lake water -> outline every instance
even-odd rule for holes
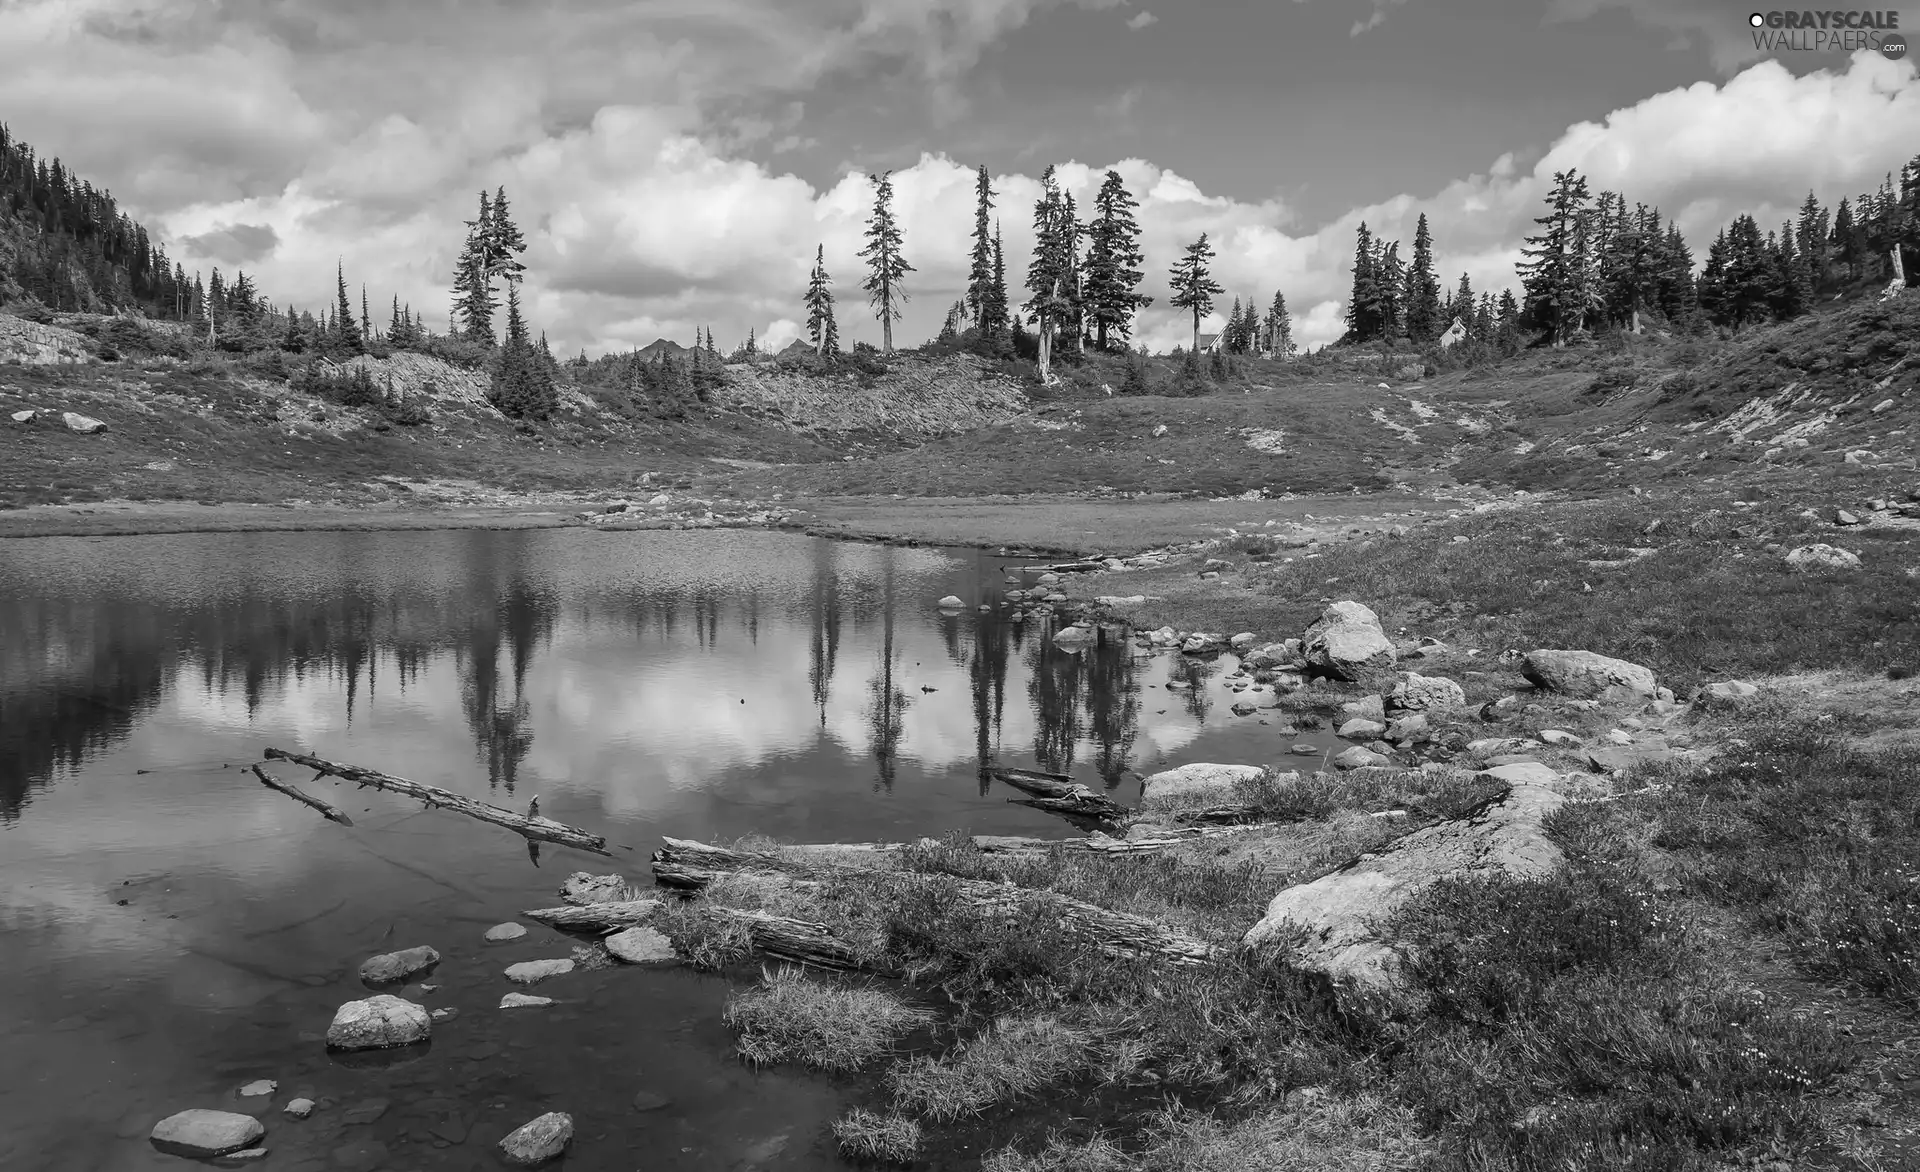
[[[556,1006],[499,1011],[508,963],[568,955],[574,940],[533,925],[521,941],[488,946],[481,933],[527,908],[553,906],[569,872],[620,870],[643,881],[660,835],[706,839],[758,832],[797,841],[893,840],[952,831],[1065,837],[1073,830],[984,778],[990,764],[1057,769],[1134,801],[1140,773],[1196,760],[1276,760],[1292,737],[1230,712],[1218,664],[1189,695],[1163,686],[1197,671],[1177,656],[1139,657],[1119,638],[1078,656],[1052,648],[1040,623],[1014,624],[970,609],[999,600],[1019,560],[972,551],[890,548],[746,531],[604,533],[558,530],[184,535],[0,540],[0,1141],[0,1169],[93,1172],[187,1166],[146,1143],[156,1120],[189,1106],[249,1111],[267,1123],[268,1168],[288,1172],[495,1168],[497,1139],[545,1110],[570,1111],[577,1127],[566,1170],[842,1168],[825,1124],[857,1101],[858,1087],[792,1070],[744,1067],[719,1019],[729,981],[676,969],[579,971],[534,987]],[[547,845],[536,863],[514,833],[276,762],[268,770],[346,808],[356,824],[345,828],[259,784],[246,770],[268,745],[379,769],[519,810],[536,794],[543,815],[608,836],[615,860]],[[340,1063],[320,1040],[338,1004],[367,995],[356,974],[366,956],[423,943],[443,954],[430,991],[403,995],[459,1014],[436,1028],[427,1054],[394,1066]],[[237,1087],[262,1077],[280,1083],[270,1100],[238,1100]],[[323,1104],[306,1122],[279,1114],[296,1094]],[[934,601],[951,592],[970,608],[943,616]],[[969,1167],[976,1155],[953,1151],[939,1167]]]

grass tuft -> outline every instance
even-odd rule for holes
[[[1085,1032],[1046,1016],[1004,1017],[943,1060],[919,1054],[899,1062],[888,1072],[887,1079],[896,1107],[943,1122],[981,1113],[994,1104],[1011,1100],[1058,1079],[1092,1070],[1095,1061],[1093,1039]]]
[[[934,1015],[877,989],[845,987],[812,979],[792,967],[765,972],[760,986],[736,995],[728,1002],[722,1020],[739,1034],[737,1045],[739,1055],[758,1066],[797,1061],[816,1070],[853,1071],[888,1053],[899,1037],[932,1022]]]
[[[880,1114],[864,1108],[854,1108],[845,1116],[830,1125],[842,1153],[850,1159],[903,1164],[910,1162],[917,1153],[922,1141],[921,1128],[917,1121],[894,1114]]]

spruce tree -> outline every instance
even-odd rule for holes
[[[360,352],[363,340],[348,297],[342,261],[337,266],[337,301],[333,323],[336,343],[342,348],[355,353]]]
[[[488,222],[485,240],[489,280],[497,278],[509,284],[518,284],[522,279],[524,265],[516,257],[527,248],[520,229],[512,222],[507,199],[503,185],[497,189]]]
[[[1085,265],[1085,307],[1094,332],[1094,344],[1100,350],[1108,349],[1110,336],[1123,342],[1130,338],[1133,314],[1152,304],[1152,298],[1136,292],[1144,276],[1144,255],[1138,244],[1142,231],[1134,214],[1138,206],[1118,172],[1109,170],[1096,196],[1096,214],[1088,229],[1089,244]]]
[[[1170,272],[1174,292],[1169,304],[1176,309],[1188,309],[1192,313],[1194,352],[1199,351],[1199,327],[1201,318],[1213,309],[1213,296],[1224,292],[1223,288],[1211,279],[1210,266],[1214,253],[1205,233],[1195,243],[1186,247],[1182,257],[1174,263]]]
[[[1375,313],[1378,295],[1375,271],[1376,255],[1372,235],[1367,225],[1363,221],[1356,231],[1356,248],[1348,310],[1346,319],[1348,341],[1365,342],[1377,332]]]
[[[1540,326],[1551,331],[1554,346],[1563,346],[1584,315],[1586,291],[1579,254],[1581,225],[1589,197],[1585,179],[1572,170],[1555,173],[1553,191],[1547,196],[1548,214],[1534,219],[1545,231],[1526,238],[1525,260],[1519,267],[1527,297],[1527,314]]]
[[[996,220],[993,244],[993,275],[989,291],[990,297],[984,309],[987,335],[997,341],[1006,338],[1010,305],[1006,280],[1005,259],[999,222]]]
[[[815,349],[816,357],[825,358],[830,356],[827,344],[833,312],[833,300],[830,287],[831,279],[824,268],[824,244],[817,246],[816,263],[810,275],[809,284],[804,301],[807,311],[807,334]]]
[[[405,346],[409,341],[402,317],[400,304],[396,293],[393,298],[390,319],[387,334],[389,343],[396,346]]]
[[[1829,254],[1844,268],[1846,281],[1859,280],[1859,267],[1860,257],[1857,251],[1857,235],[1855,228],[1853,212],[1848,197],[1842,197],[1834,212],[1831,233],[1828,244]]]
[[[1277,358],[1288,359],[1294,355],[1296,347],[1292,337],[1290,317],[1283,293],[1276,289],[1264,326],[1265,343],[1263,348]]]
[[[902,236],[893,207],[893,192],[890,170],[872,178],[875,189],[873,209],[866,228],[867,245],[858,255],[868,262],[868,274],[863,286],[882,324],[884,353],[893,354],[892,322],[904,316],[900,307],[908,298],[901,284],[905,274],[916,270],[902,256]]]
[[[1374,268],[1375,307],[1373,315],[1380,336],[1389,343],[1397,338],[1404,328],[1402,295],[1406,281],[1405,267],[1399,256],[1399,241],[1386,243],[1380,250]]]
[[[1453,295],[1453,305],[1452,316],[1460,318],[1463,328],[1472,329],[1476,305],[1475,296],[1467,273],[1463,272]],[[1451,319],[1446,324],[1450,329]]]
[[[1243,308],[1241,300],[1236,296],[1229,311],[1227,321],[1220,339],[1221,344],[1220,349],[1230,353],[1241,353],[1241,333],[1243,326]]]
[[[550,368],[530,342],[524,320],[520,313],[516,282],[509,282],[507,289],[507,314],[506,331],[494,369],[489,398],[502,413],[512,418],[542,420],[548,418],[557,405],[557,393]]]
[[[1408,336],[1417,346],[1429,345],[1446,326],[1440,319],[1440,291],[1434,268],[1431,237],[1426,216],[1422,212],[1417,221],[1412,262],[1407,273],[1407,285],[1404,295]]]
[[[491,263],[492,208],[489,194],[483,191],[479,194],[479,212],[476,220],[466,222],[468,236],[456,265],[454,321],[460,324],[462,335],[490,349],[495,343],[492,315],[497,305],[493,290]]]
[[[990,311],[993,299],[994,267],[993,262],[994,240],[988,233],[989,213],[995,205],[990,176],[985,165],[979,165],[976,177],[976,209],[972,251],[965,303],[977,329],[985,336],[998,331],[990,327]]]
[[[363,282],[360,321],[360,329],[363,342],[370,343],[376,339],[371,320],[367,289]]]
[[[286,329],[280,344],[282,349],[292,353],[298,353],[305,349],[305,338],[298,315],[290,305],[287,311]]]
[[[1043,383],[1049,382],[1053,340],[1062,322],[1070,322],[1074,306],[1072,293],[1075,274],[1073,255],[1074,225],[1066,200],[1058,185],[1055,168],[1050,164],[1041,175],[1042,194],[1034,209],[1035,250],[1024,286],[1031,295],[1022,310],[1032,314],[1039,335],[1038,374]]]

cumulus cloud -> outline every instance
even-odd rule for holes
[[[270,254],[278,242],[278,235],[271,225],[239,223],[223,225],[211,231],[183,239],[187,247],[200,254],[227,264],[237,266],[256,262]]]
[[[1128,19],[1126,23],[1128,28],[1136,31],[1141,30],[1157,22],[1158,18],[1152,12],[1143,10]]]

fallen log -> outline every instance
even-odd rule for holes
[[[959,904],[985,914],[1013,914],[1024,900],[1039,901],[1057,916],[1062,926],[1093,940],[1112,954],[1152,955],[1181,964],[1201,964],[1221,954],[1219,947],[1188,937],[1147,918],[1108,910],[1055,892],[1009,886],[1005,883],[866,868],[828,868],[813,872],[866,879],[881,874],[908,882],[943,882]],[[685,840],[667,839],[668,846],[654,853],[652,862],[657,882],[664,886],[691,891],[700,890],[724,876],[743,871],[784,871],[775,855],[738,852]],[[783,876],[784,883],[797,888],[819,887],[818,879]]]
[[[1032,565],[1019,567],[1023,573],[1073,573],[1099,571],[1106,568],[1104,560],[1084,560],[1046,565]]]
[[[896,975],[892,970],[866,960],[850,945],[836,936],[825,925],[760,911],[715,906],[707,908],[706,912],[742,924],[748,931],[755,949],[775,958],[839,971],[866,971],[889,976]]]
[[[329,820],[351,828],[354,824],[345,813],[325,801],[314,797],[289,784],[272,777],[257,764],[250,767],[251,771],[266,786],[309,806],[318,811]]]
[[[316,777],[331,776],[421,800],[430,808],[438,806],[514,831],[531,840],[545,841],[610,856],[605,838],[543,817],[521,815],[433,786],[386,774],[382,772],[272,748],[265,750],[266,758],[286,760],[316,770]]]
[[[1041,809],[1073,819],[1078,818],[1101,824],[1114,823],[1130,815],[1131,810],[1063,775],[1015,768],[995,767],[988,770],[989,776],[1032,796],[1026,799],[1009,799],[1015,803]]]
[[[523,911],[522,916],[558,930],[577,932],[609,932],[635,926],[646,921],[661,905],[662,901],[656,897],[617,902],[609,902]]]

